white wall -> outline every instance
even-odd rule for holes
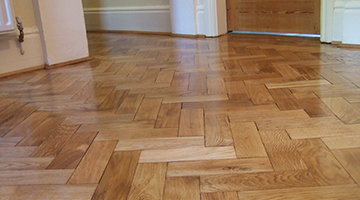
[[[89,56],[85,25],[82,5],[81,0],[34,0],[36,11],[37,22],[42,38],[43,47],[44,49],[45,61],[47,65],[52,65],[84,58]]]
[[[333,43],[353,44],[360,45],[360,0],[322,0],[321,33],[321,41],[330,43],[335,42]]]
[[[36,23],[33,9],[33,5],[31,0],[13,0],[15,16],[22,16],[25,35],[25,42],[23,43],[23,47],[25,51],[25,55],[21,55],[20,51],[20,47],[17,38],[18,31],[11,34],[4,35],[0,35],[0,74],[4,74],[16,71],[21,71],[25,70],[29,68],[40,66],[45,64],[44,59],[40,36],[37,27],[35,27]]]
[[[169,0],[133,0],[129,1],[121,0],[117,1],[109,0],[83,0],[85,18],[87,30],[109,30],[132,31],[162,32],[171,32],[170,9]]]
[[[196,35],[197,33],[197,28],[196,24],[199,23],[203,23],[198,21],[197,22],[195,13],[197,5],[196,0],[184,0],[170,0],[171,14],[171,21],[172,33],[175,34],[192,35]]]

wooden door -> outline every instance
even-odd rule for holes
[[[320,34],[320,0],[227,0],[228,30],[239,31],[274,32],[283,33]]]

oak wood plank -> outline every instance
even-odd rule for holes
[[[45,170],[48,165],[50,164],[53,159],[52,157],[48,158],[13,158],[15,157],[1,158],[0,156],[0,171],[13,170]]]
[[[14,128],[36,111],[39,107],[40,106],[25,106],[20,110],[10,117],[8,118],[0,124],[0,127],[6,129],[12,129]]]
[[[164,191],[166,174],[167,164],[165,163],[150,163],[148,164],[138,164],[134,177],[129,195],[127,199],[131,200],[132,199],[136,200],[139,199],[152,199],[154,200],[163,199],[163,195]]]
[[[14,190],[11,195],[11,199],[25,199],[30,200],[47,199],[51,199],[64,200],[69,199],[86,200],[91,199],[92,195],[96,188],[96,185],[92,184],[88,184],[84,185],[32,185],[10,186],[3,187],[7,190]]]
[[[57,184],[65,184],[70,177],[74,170],[68,169],[65,169],[61,170],[24,170],[4,171],[0,171],[0,186],[9,185],[34,185]]]
[[[91,132],[78,132],[74,134],[73,134],[71,138],[69,139],[67,143],[61,150],[55,158],[48,167],[47,169],[75,169],[84,155],[88,148],[91,143],[95,137],[97,133],[95,132],[91,133]]]
[[[197,147],[181,148],[174,149],[154,150],[146,150],[142,151],[139,162],[142,163],[164,162],[179,161],[188,161],[201,160],[224,159],[235,159],[236,157],[233,146],[227,147],[200,147],[202,148]]]
[[[230,129],[230,125],[228,119],[226,115],[206,115],[205,120],[205,146],[209,147],[213,146],[229,146],[233,144],[232,134]]]
[[[270,130],[266,131],[259,131],[270,160],[275,171],[281,171],[302,170],[306,170],[308,169],[301,157],[295,146],[290,139],[285,130]]]
[[[152,138],[173,137],[177,137],[178,133],[178,129],[176,128],[167,128],[161,129],[147,128],[140,128],[136,129],[130,128],[132,129],[112,129],[104,130],[100,131],[95,139],[95,141],[108,140],[118,140],[137,139]]]
[[[91,145],[79,164],[71,177],[68,182],[68,184],[84,184],[99,183],[101,177],[107,165],[115,147],[118,141],[94,141]]]
[[[227,175],[207,176],[201,176],[200,181],[201,192],[204,193],[216,192],[237,191],[257,190],[276,189],[282,188],[301,187],[305,187],[318,186],[310,172],[302,170],[304,171],[292,171],[270,172],[265,172],[246,174],[231,174]]]
[[[247,92],[246,87],[242,81],[240,83],[240,81],[238,82],[226,82],[226,89],[227,87],[228,95],[230,100],[234,100],[249,101],[250,99],[250,98]]]
[[[113,90],[102,103],[99,109],[109,110],[114,109],[118,109],[119,107],[122,103],[127,95],[128,95],[129,91],[130,90]]]
[[[360,146],[360,136],[358,135],[355,135],[351,136],[346,136],[330,137],[322,138],[323,141],[328,148],[332,150],[335,149],[342,149],[355,148],[359,148]]]
[[[141,103],[142,102],[145,95],[143,94],[129,94],[123,101],[119,108],[116,112],[116,114],[133,114],[135,115],[138,110],[139,107]]]
[[[273,171],[272,166],[268,158],[248,158],[244,159],[227,159],[219,161],[210,160],[206,161],[198,161],[176,162],[170,162],[168,165],[167,177],[190,176],[218,175],[223,174],[253,173],[262,172]]]
[[[308,187],[301,187],[281,189],[264,190],[246,191],[242,191],[238,192],[238,196],[240,199],[253,200],[263,200],[274,199],[283,200],[287,199],[300,200],[325,199],[334,199],[338,200],[342,199],[353,200],[357,199],[360,194],[359,188],[355,185],[337,185],[335,186]]]
[[[322,98],[321,100],[332,110],[334,114],[340,118],[340,120],[346,124],[356,124],[360,123],[360,111],[357,110],[352,106],[344,99],[341,97],[336,97],[334,98]]]
[[[24,158],[28,157],[35,151],[36,147],[0,147],[0,158]]]
[[[141,104],[137,113],[135,116],[134,121],[152,120],[156,120],[160,107],[162,102],[162,98],[144,98],[144,99]]]
[[[294,127],[292,128],[288,128],[287,131],[292,139],[303,139],[310,138],[329,137],[333,137],[356,136],[358,133],[359,128],[360,130],[360,125],[356,124],[352,125],[347,125],[327,124],[329,125],[311,127],[303,128],[298,128]]]
[[[48,118],[46,119],[38,126],[25,137],[17,146],[38,146],[48,138],[56,129],[65,119],[66,118],[60,117],[57,117],[53,118]]]
[[[155,124],[155,128],[178,128],[179,126],[180,117],[181,109],[181,104],[179,103],[174,103],[172,104],[162,104],[160,110]]]
[[[92,198],[93,200],[100,199],[122,199],[126,200],[130,191],[132,182],[134,176],[140,153],[139,151],[131,151],[127,152],[114,152],[110,159],[109,163]]]
[[[190,147],[203,147],[204,145],[204,138],[202,137],[176,137],[162,138],[156,137],[156,138],[134,139],[127,139],[119,140],[119,141],[115,149],[115,151],[122,151],[141,150],[162,149],[172,149]]]
[[[216,199],[229,200],[235,200],[239,199],[236,192],[219,192],[217,193],[202,193],[201,195],[201,199],[204,200],[212,200]]]
[[[332,150],[332,151],[334,155],[358,185],[360,185],[360,171],[359,167],[360,163],[360,148],[349,148],[347,149],[340,149]]]
[[[183,137],[190,136],[204,136],[204,113],[203,109],[183,109],[181,110],[180,123],[179,132],[179,136]]]
[[[161,70],[158,75],[156,79],[155,83],[170,83],[168,84],[172,83],[175,71],[171,70]]]
[[[54,133],[49,136],[32,154],[31,156],[34,157],[47,157],[45,156],[55,157],[60,151],[64,146],[66,143],[76,131],[80,126],[81,125],[60,125],[54,132]]]
[[[297,147],[299,152],[303,158],[310,171],[313,175],[315,179],[318,184],[324,186],[329,185],[350,184],[354,183],[350,176],[348,174],[343,168],[334,156],[321,140],[322,139],[303,139],[299,140],[294,140],[294,142]]]
[[[223,78],[217,78],[207,77],[207,94],[211,95],[216,94],[227,94],[226,86]]]
[[[271,89],[269,91],[275,102],[278,106],[280,110],[291,110],[302,109],[302,108],[300,104],[290,91],[287,89]]]
[[[329,108],[313,93],[306,94],[300,93],[294,93],[295,98],[296,97],[300,104],[304,109],[310,117],[319,117],[332,116],[333,114]]]
[[[185,199],[200,200],[199,177],[172,177],[166,179],[165,189],[164,196],[164,200],[179,199]]]
[[[231,123],[231,129],[234,140],[234,144],[236,152],[237,157],[240,158],[263,157],[267,157],[267,153],[266,152],[262,141],[256,126],[255,123],[251,122],[246,122],[248,123]]]
[[[249,84],[247,85],[246,86],[247,90],[254,105],[262,104],[265,104],[274,103],[274,101],[272,97],[266,87],[262,84]]]

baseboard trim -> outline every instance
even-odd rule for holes
[[[358,44],[340,44],[336,46],[339,48],[351,48],[360,49],[360,45]]]
[[[25,73],[34,71],[42,69],[44,69],[46,65],[38,65],[40,66],[36,66],[27,68],[14,71],[1,74],[0,73],[0,78],[8,77],[11,76]]]
[[[336,45],[342,45],[342,41],[332,41],[331,44]]]
[[[51,65],[47,65],[46,64],[45,69],[51,69],[65,66],[79,63],[87,61],[94,59],[95,58],[88,56],[90,57],[86,57],[70,61],[60,63]]]
[[[170,34],[170,36],[177,37],[192,38],[206,38],[206,36],[204,35],[196,35],[182,34]]]

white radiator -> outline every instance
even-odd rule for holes
[[[1,34],[14,31],[15,29],[16,23],[14,17],[11,0],[0,0],[0,34]]]

